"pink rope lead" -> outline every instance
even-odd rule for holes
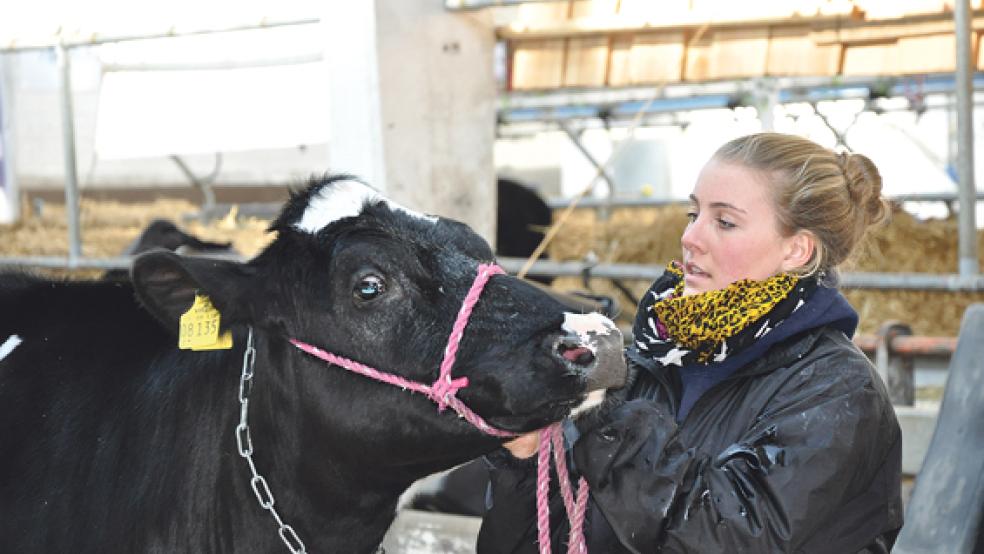
[[[538,538],[540,554],[552,554],[549,524],[549,466],[551,449],[558,476],[559,486],[570,526],[568,545],[568,554],[586,554],[587,550],[583,530],[588,492],[588,485],[583,477],[579,479],[577,497],[573,495],[566,463],[561,424],[555,423],[539,431],[539,440],[536,495]]]
[[[552,443],[554,462],[557,469],[560,488],[570,524],[569,537],[569,553],[586,554],[587,550],[583,530],[583,525],[588,492],[588,486],[586,480],[581,476],[578,481],[578,489],[576,499],[572,494],[570,480],[566,463],[565,451],[561,424],[557,423],[552,426]]]

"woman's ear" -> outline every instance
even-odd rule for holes
[[[785,239],[785,254],[782,265],[782,271],[786,272],[806,266],[812,259],[816,246],[815,242],[817,238],[811,233],[804,230],[800,230]]]

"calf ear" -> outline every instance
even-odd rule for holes
[[[250,320],[248,296],[247,292],[251,282],[252,269],[241,263],[198,257],[184,257],[165,250],[156,250],[138,256],[133,262],[131,270],[131,280],[138,298],[148,311],[167,327],[177,333],[180,317],[193,305],[196,294],[207,295],[223,317],[220,325],[224,328],[231,324]]]

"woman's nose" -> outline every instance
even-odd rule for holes
[[[681,244],[683,248],[687,250],[700,252],[703,251],[702,244],[702,223],[698,218],[688,224],[681,237]]]

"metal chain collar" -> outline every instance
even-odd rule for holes
[[[275,501],[266,479],[258,472],[252,457],[253,447],[248,420],[249,395],[252,390],[256,352],[254,345],[253,330],[250,326],[248,332],[247,344],[243,357],[243,364],[239,390],[239,400],[241,407],[240,421],[236,429],[236,437],[239,455],[247,460],[252,475],[250,483],[260,507],[270,512],[278,526],[278,534],[292,554],[306,554],[306,547],[291,526],[285,523],[274,506]]]
[[[248,329],[247,345],[243,355],[243,363],[238,396],[241,407],[240,421],[236,428],[236,437],[239,455],[247,461],[252,475],[250,483],[260,507],[270,512],[278,527],[278,534],[292,554],[307,554],[305,544],[290,525],[285,523],[274,506],[275,501],[266,479],[258,472],[252,457],[254,451],[248,421],[249,396],[252,389],[256,354],[254,345],[253,330],[251,325]],[[376,550],[376,554],[386,554],[381,544]]]

